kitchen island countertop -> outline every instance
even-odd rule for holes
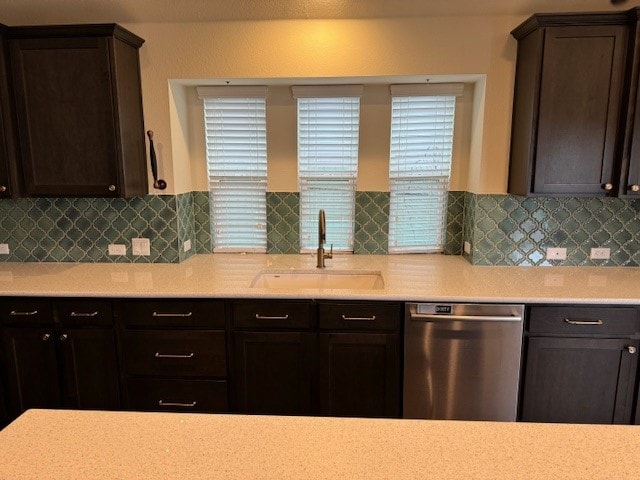
[[[29,410],[0,433],[0,479],[13,480],[172,479],[334,479],[519,478],[523,479],[572,478],[606,479],[636,478],[640,465],[640,427],[629,426],[516,423],[300,417],[45,410]]]
[[[195,255],[180,264],[115,263],[111,264],[71,263],[0,263],[0,296],[174,298],[275,298],[475,302],[568,303],[640,304],[640,267],[517,267],[473,266],[460,256],[430,255],[337,255],[327,262],[326,272],[352,270],[380,271],[384,280],[384,289],[253,288],[249,285],[259,272],[299,270],[315,270],[315,256],[306,254],[294,255],[240,254]]]

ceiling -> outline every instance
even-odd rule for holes
[[[294,19],[380,18],[395,17],[479,15],[527,15],[537,12],[607,11],[630,8],[633,4],[621,0],[617,0],[617,5],[612,5],[610,0],[0,0],[0,22],[9,25],[84,23],[193,22]]]

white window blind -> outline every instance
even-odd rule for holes
[[[266,133],[265,106],[266,87],[198,87],[198,95],[203,99],[210,197],[212,243],[214,252],[266,252],[266,196],[267,174]]]
[[[420,89],[414,89],[407,85],[392,89],[392,120],[391,124],[389,253],[416,253],[439,252],[443,250],[445,238],[447,203],[451,165],[456,95],[461,94],[463,86],[453,86],[450,93],[442,92],[442,85],[436,95],[420,94]]]
[[[315,250],[318,246],[318,214],[320,209],[324,209],[326,218],[326,245],[332,244],[335,251],[353,251],[353,241],[359,132],[359,119],[361,86],[336,86],[332,87],[293,87],[294,95],[297,99],[298,111],[298,170],[300,189],[300,243],[302,251]]]

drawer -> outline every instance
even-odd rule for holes
[[[62,300],[54,302],[54,307],[58,320],[62,326],[67,327],[98,326],[113,326],[113,320],[111,302],[100,300]]]
[[[342,303],[331,303],[321,303],[319,307],[319,324],[321,329],[348,330],[398,330],[400,325],[402,310],[400,304],[394,303],[354,303],[350,302]]]
[[[179,376],[211,376],[222,377],[226,376],[226,364],[225,333],[221,331],[188,330],[178,331],[141,330],[123,332],[123,349],[127,375]]]
[[[570,306],[534,306],[529,309],[529,333],[536,334],[599,335],[612,336],[630,336],[640,334],[640,320],[637,309],[633,307]]]
[[[190,327],[196,328],[201,327],[219,327],[224,328],[225,324],[224,305],[223,301],[199,300],[183,300],[163,299],[161,300],[145,300],[123,301],[118,304],[117,308],[118,316],[123,324],[129,326],[146,326],[159,327],[163,326]]]
[[[128,406],[132,410],[154,411],[201,412],[220,413],[228,411],[227,381],[218,380],[190,380],[131,378],[127,380]]]
[[[5,325],[26,326],[33,326],[50,325],[54,323],[50,302],[45,300],[17,299],[10,299],[5,301],[0,302],[0,322]]]
[[[290,328],[305,329],[313,327],[313,304],[308,302],[266,301],[253,301],[249,302],[234,302],[233,307],[234,327],[269,328]]]

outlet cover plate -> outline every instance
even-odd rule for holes
[[[109,244],[108,247],[108,253],[110,256],[125,255],[126,255],[126,246],[123,244]]]
[[[565,248],[547,248],[546,253],[546,259],[549,260],[566,260],[567,253],[567,249]]]
[[[147,238],[132,238],[132,254],[136,256],[146,256],[150,255],[150,240]]]
[[[192,240],[188,239],[184,241],[183,246],[183,251],[186,252],[190,251],[192,247],[191,241]]]
[[[6,255],[10,254],[10,249],[8,244],[7,243],[4,243],[0,244],[0,255]]]
[[[590,259],[595,260],[608,260],[610,257],[610,248],[591,248],[590,253]]]

